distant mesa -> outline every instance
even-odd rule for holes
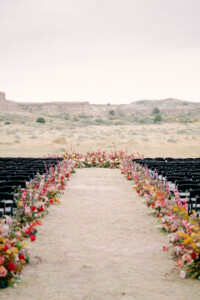
[[[158,107],[161,113],[165,113],[174,115],[183,114],[181,113],[187,114],[191,112],[200,113],[200,103],[180,100],[170,97],[165,99],[159,100],[143,100],[132,102],[129,104],[110,105],[104,104],[91,104],[88,102],[45,102],[41,103],[25,102],[18,102],[7,100],[5,92],[0,92],[0,108],[2,113],[12,113],[27,114],[32,113],[55,114],[67,114],[76,115],[81,114],[98,116],[104,116],[109,115],[110,110],[114,110],[117,114],[123,114],[128,116],[138,114],[151,115],[154,107]]]

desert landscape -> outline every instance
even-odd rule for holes
[[[28,103],[24,104],[6,100],[4,94],[0,100],[1,109],[0,114],[0,156],[39,156],[73,150],[82,153],[92,150],[100,149],[109,151],[116,150],[126,150],[130,153],[134,152],[138,152],[146,157],[156,157],[160,156],[167,157],[198,157],[200,153],[200,103],[195,103],[172,99],[168,99],[159,101],[141,101],[127,105],[91,105],[88,103],[78,103],[74,104],[68,103],[43,103],[36,104]]]
[[[51,208],[49,214],[43,222],[43,228],[39,229],[38,240],[31,246],[32,254],[31,262],[23,272],[19,285],[13,285],[17,289],[0,290],[1,299],[75,299],[80,300],[131,299],[171,299],[198,300],[200,295],[200,285],[194,280],[180,278],[180,271],[173,262],[169,253],[163,252],[163,247],[170,245],[166,236],[156,230],[156,220],[152,215],[152,211],[146,207],[145,203],[132,188],[132,182],[125,181],[119,170],[110,170],[94,168],[78,170],[72,177],[61,199],[61,206],[55,206]],[[4,93],[0,93],[1,110],[0,115],[0,156],[17,157],[41,157],[51,155],[61,155],[66,151],[75,151],[79,153],[84,153],[95,150],[105,150],[109,152],[120,150],[137,153],[146,157],[200,157],[200,104],[173,99],[169,99],[157,101],[149,100],[140,101],[126,105],[92,105],[88,103],[23,103],[7,100]],[[33,293],[37,288],[38,294]]]

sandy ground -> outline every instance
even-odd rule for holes
[[[132,188],[132,183],[125,180],[119,170],[103,169],[80,169],[72,177],[61,200],[61,205],[51,207],[49,215],[44,219],[43,226],[36,242],[32,244],[33,248],[32,259],[30,265],[26,267],[20,284],[17,289],[0,290],[0,299],[17,300],[41,299],[60,300],[122,300],[146,299],[195,300],[200,299],[200,282],[190,279],[184,280],[180,278],[177,271],[173,272],[174,264],[169,254],[162,250],[163,245],[167,245],[167,236],[155,229],[156,219],[151,215],[151,211],[144,203],[144,199],[139,197]],[[42,256],[42,262],[35,258],[35,255]]]

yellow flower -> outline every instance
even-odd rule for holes
[[[5,243],[5,239],[4,238],[0,236],[0,243]]]
[[[194,250],[198,247],[197,246],[195,243],[192,243],[191,246]]]
[[[24,248],[29,246],[30,244],[31,243],[27,241],[23,241],[21,244],[21,247]]]
[[[59,204],[61,204],[60,200],[57,198],[56,197],[54,201],[58,203]]]
[[[17,206],[18,208],[22,206],[23,204],[23,202],[22,201],[18,201]]]
[[[18,252],[18,248],[14,247],[13,247],[10,249],[13,254],[17,254]]]

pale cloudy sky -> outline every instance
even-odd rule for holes
[[[160,99],[171,97],[193,101],[200,101],[200,0],[194,0],[37,0],[0,0],[0,90],[6,92],[7,99],[19,101],[89,101],[93,103],[129,103],[133,101],[144,99]]]

